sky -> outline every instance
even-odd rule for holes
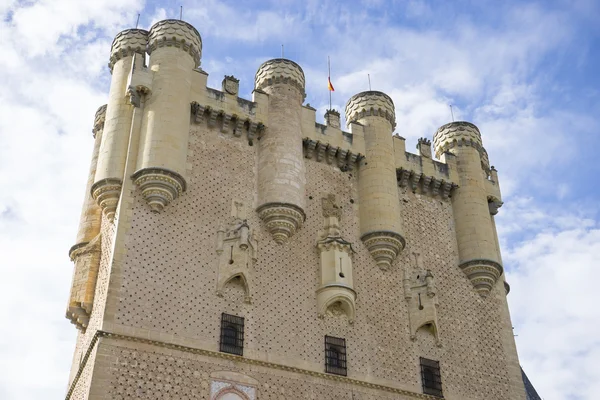
[[[64,397],[77,330],[64,318],[73,269],[67,252],[74,243],[86,183],[93,141],[91,132],[95,110],[107,100],[110,73],[107,66],[112,39],[121,30],[134,27],[139,12],[141,28],[147,29],[158,20],[177,17],[183,4],[183,17],[203,35],[202,68],[209,73],[209,86],[219,88],[224,74],[240,78],[240,96],[250,99],[255,71],[264,60],[280,57],[283,43],[285,56],[299,63],[305,71],[307,100],[322,115],[328,106],[327,57],[331,57],[331,78],[334,86],[333,107],[342,111],[349,96],[368,89],[368,73],[373,89],[390,94],[396,106],[397,133],[407,138],[407,149],[414,152],[418,137],[431,138],[438,126],[451,121],[450,103],[456,119],[471,121],[479,127],[492,164],[499,171],[504,203],[496,219],[510,292],[508,296],[521,365],[544,400],[593,399],[600,391],[600,293],[595,282],[600,261],[599,164],[596,160],[600,139],[600,2],[596,0],[497,1],[487,0],[351,0],[171,1],[111,0],[87,2],[76,0],[0,1],[0,286],[0,399],[42,399]]]

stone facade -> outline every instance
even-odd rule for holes
[[[341,129],[339,111],[328,110],[325,126],[316,122],[315,110],[304,102],[304,73],[299,65],[284,59],[271,60],[259,67],[252,101],[238,98],[238,79],[226,75],[222,91],[206,87],[207,73],[198,68],[202,45],[198,31],[182,21],[165,20],[146,31],[128,30],[116,36],[110,61],[113,80],[104,122],[94,124],[96,143],[79,234],[71,255],[75,262],[73,287],[67,315],[79,330],[67,399],[429,399],[420,358],[439,361],[443,398],[460,400],[526,399],[512,331],[494,218],[501,201],[497,173],[489,164],[478,128],[469,123],[453,123],[440,128],[433,138],[438,161],[433,159],[430,139],[418,140],[419,155],[406,152],[404,138],[392,136],[395,120],[392,100],[381,92],[364,92],[352,97],[345,111],[350,133]],[[244,318],[243,356],[222,351],[222,313]],[[326,373],[325,336],[345,339],[344,375]],[[140,42],[151,57],[145,67]]]

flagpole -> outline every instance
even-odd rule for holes
[[[329,97],[330,111],[332,108],[332,91],[328,89],[329,93]],[[328,82],[330,82],[330,58],[328,55]]]

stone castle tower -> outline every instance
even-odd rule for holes
[[[238,97],[239,80],[225,75],[221,90],[207,88],[207,73],[199,67],[203,43],[197,29],[180,20],[164,20],[147,30],[131,29],[119,33],[112,44],[109,66],[112,76],[108,104],[97,109],[93,130],[95,143],[77,241],[69,253],[75,269],[66,316],[79,330],[67,395],[67,399],[416,399],[491,400],[526,399],[506,298],[510,286],[505,282],[494,217],[502,203],[496,169],[490,166],[479,129],[469,122],[452,122],[439,128],[431,140],[419,139],[416,155],[406,151],[404,139],[396,134],[395,108],[390,96],[373,90],[351,96],[344,110],[349,132],[341,128],[339,112],[327,110],[324,125],[316,123],[315,109],[305,104],[305,77],[301,66],[287,59],[268,60],[257,69],[252,101]]]

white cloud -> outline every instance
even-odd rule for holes
[[[119,27],[128,22],[132,24],[136,17],[135,10],[139,10],[144,2],[140,0],[105,0],[101,2],[85,2],[74,0],[42,0],[31,5],[17,8],[12,15],[11,24],[14,34],[11,39],[22,45],[22,49],[28,56],[36,56],[64,50],[66,46],[60,42],[66,38],[78,38],[78,29],[91,23],[95,28],[110,31],[117,31]]]
[[[510,268],[506,278],[511,285],[509,299],[521,363],[544,399],[591,399],[600,389],[599,372],[595,365],[600,354],[600,340],[597,333],[600,328],[600,294],[596,288],[596,268],[600,259],[600,223],[566,212],[558,215],[543,212],[538,205],[527,200],[528,207],[513,211],[509,219],[518,224],[521,231],[530,229],[532,223],[540,226],[534,236],[523,242],[510,241],[510,237],[503,237],[505,243],[504,264]]]
[[[207,38],[212,37],[227,42],[236,41],[249,42],[253,43],[276,39],[284,43],[286,39],[301,34],[304,30],[298,15],[275,10],[262,10],[254,11],[229,5],[224,2],[211,0],[200,4],[188,1],[184,6],[186,19],[194,22],[202,31],[202,35]]]

